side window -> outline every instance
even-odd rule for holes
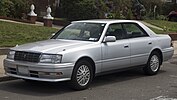
[[[129,23],[131,24],[127,23],[123,25],[125,26],[124,27],[127,33],[127,36],[130,38],[145,37],[148,36],[146,32],[139,26],[137,24]]]
[[[108,29],[106,35],[107,36],[115,36],[116,38],[116,40],[125,39],[126,37],[126,32],[123,28],[121,24],[111,24]]]

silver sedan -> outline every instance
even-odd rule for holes
[[[69,81],[70,85],[74,89],[80,90],[88,88],[94,77],[100,75],[129,69],[134,68],[143,68],[144,72],[148,75],[153,75],[157,74],[163,61],[169,60],[172,56],[174,51],[173,46],[171,42],[171,38],[167,35],[158,35],[156,34],[142,23],[137,21],[127,20],[87,20],[83,21],[77,21],[73,22],[69,25],[58,31],[51,39],[43,41],[21,45],[10,49],[10,51],[7,57],[4,61],[5,70],[7,75],[14,77],[21,78],[27,81],[31,80],[40,81],[56,82],[61,81]]]

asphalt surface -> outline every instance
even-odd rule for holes
[[[176,57],[167,62],[165,62],[162,67],[160,71],[157,75],[153,76],[147,76],[143,74],[142,70],[136,69],[128,71],[116,73],[95,78],[92,84],[89,89],[81,91],[75,91],[70,89],[66,84],[66,82],[56,83],[48,83],[42,82],[28,83],[20,79],[16,80],[8,81],[4,82],[0,82],[0,100],[177,100],[177,87],[177,57]]]

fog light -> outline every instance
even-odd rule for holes
[[[40,75],[50,75],[50,73],[48,72],[39,72]]]
[[[62,72],[55,72],[57,73],[51,72],[39,72],[39,74],[44,75],[45,75],[58,76],[64,75],[63,74]]]
[[[64,74],[62,72],[59,72],[55,74],[59,76],[62,75]]]
[[[60,76],[64,74],[61,72],[57,72],[55,73],[50,73],[50,75],[55,76]]]

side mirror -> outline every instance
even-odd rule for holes
[[[114,36],[106,36],[104,39],[103,43],[104,41],[104,43],[109,42],[115,42],[116,41],[116,37]]]

